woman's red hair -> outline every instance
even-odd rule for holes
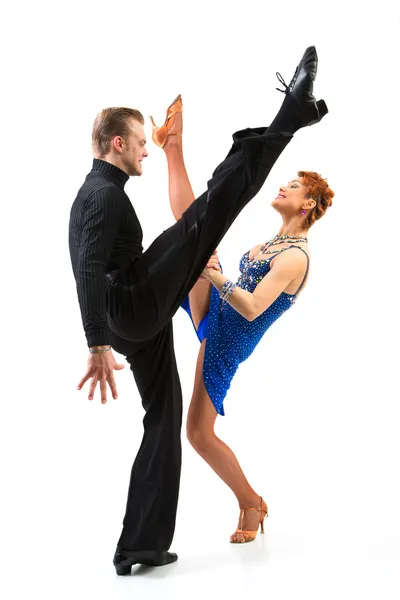
[[[316,206],[308,212],[307,216],[304,223],[307,228],[311,227],[314,223],[324,215],[328,207],[332,206],[332,199],[335,195],[328,185],[327,180],[323,178],[316,172],[304,171],[299,171],[297,175],[303,179],[303,184],[306,188],[308,198],[313,198],[316,202]]]

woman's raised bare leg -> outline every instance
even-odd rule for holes
[[[169,198],[172,211],[176,220],[180,219],[183,212],[188,208],[195,198],[188,176],[184,162],[182,142],[182,136],[175,132],[182,132],[182,113],[178,113],[173,116],[174,121],[164,147],[168,165],[169,185]],[[211,284],[208,280],[200,278],[189,293],[189,303],[193,321],[197,330],[201,319],[208,313],[211,288]]]

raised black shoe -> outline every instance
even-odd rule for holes
[[[136,564],[141,564],[151,566],[163,566],[175,562],[178,558],[177,554],[166,551],[129,551],[129,555],[117,550],[114,556],[113,563],[116,569],[117,575],[129,575],[131,572],[131,567]]]
[[[288,86],[279,72],[276,73],[278,79],[285,89],[275,88],[286,95],[286,97],[276,119],[271,125],[271,129],[277,128],[286,130],[292,133],[302,127],[311,125],[318,122],[328,113],[328,108],[324,100],[316,101],[313,92],[313,85],[316,78],[318,65],[318,58],[315,46],[311,46],[306,49],[300,62],[296,68],[294,75]],[[284,124],[288,126],[285,129]]]

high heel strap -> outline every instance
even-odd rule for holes
[[[245,511],[256,511],[263,512],[265,513],[264,517],[260,518],[260,523],[264,521],[265,517],[268,517],[268,508],[260,495],[260,505],[256,507],[254,507],[244,508],[240,510],[239,525],[239,530],[240,528],[243,532],[243,520]],[[263,504],[265,504],[266,511],[264,508],[263,508]],[[262,528],[263,530],[263,525]]]
[[[154,120],[152,115],[149,116],[150,119],[152,124],[154,128],[160,128],[167,125],[168,120],[172,118],[175,115],[182,112],[182,101],[181,94],[179,94],[175,99],[169,106],[167,109],[166,114],[166,118],[164,123],[163,126],[159,127],[155,124]],[[178,100],[180,100],[180,106],[173,109],[174,105],[178,103]]]
[[[180,93],[169,106],[167,109],[167,116],[168,114],[174,106],[175,104],[179,104],[182,105],[182,98]],[[181,106],[179,106],[179,109],[174,111],[174,113],[172,114],[176,114],[176,112],[181,112]]]

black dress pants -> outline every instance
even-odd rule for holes
[[[280,154],[293,137],[287,133],[274,133],[265,128],[241,130],[233,135],[233,145],[227,157],[215,170],[205,193],[195,200],[177,223],[162,233],[130,268],[108,287],[107,305],[112,347],[125,356],[131,367],[146,413],[144,419],[144,436],[132,469],[128,498],[122,533],[117,546],[120,551],[157,550],[168,550],[172,541],[175,525],[181,466],[181,446],[182,396],[173,347],[172,317],[197,280],[213,252],[244,206],[257,194]]]

